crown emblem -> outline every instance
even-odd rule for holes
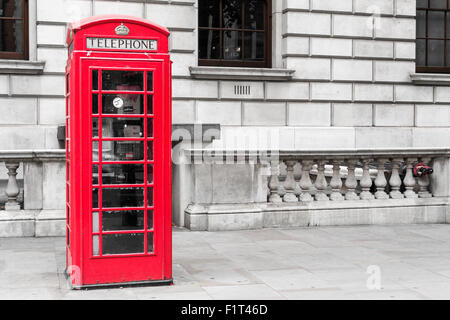
[[[115,33],[118,35],[128,35],[130,30],[128,29],[130,28],[126,27],[122,22],[122,24],[116,27],[115,29]]]

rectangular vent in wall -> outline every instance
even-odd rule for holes
[[[234,88],[234,94],[237,95],[250,95],[251,93],[251,86],[249,85],[235,85]]]

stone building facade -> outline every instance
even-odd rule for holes
[[[359,200],[365,169],[372,174],[373,184],[378,174],[373,166],[365,168],[357,150],[375,150],[390,163],[386,168],[396,167],[391,155],[408,162],[401,150],[396,153],[392,149],[409,149],[413,158],[433,159],[441,148],[450,148],[450,72],[416,72],[417,7],[428,1],[399,0],[269,0],[268,35],[265,45],[270,47],[270,66],[252,68],[199,65],[199,0],[29,0],[29,58],[25,60],[0,60],[0,151],[13,150],[60,149],[61,145],[57,138],[57,126],[64,123],[64,71],[67,55],[65,39],[68,22],[94,15],[120,13],[148,19],[171,30],[170,51],[173,62],[173,123],[182,130],[174,134],[182,136],[192,124],[220,125],[220,131],[211,139],[186,139],[176,145],[183,162],[174,166],[174,223],[194,229],[220,230],[285,225],[310,225],[313,210],[344,216],[340,219],[326,218],[317,220],[314,224],[417,222],[445,222],[448,196],[447,181],[431,181],[435,202],[425,203],[423,199],[402,199],[368,200],[370,204],[360,204],[355,199],[351,206],[357,211],[347,210],[348,205],[318,206],[317,201],[308,205],[308,214],[298,209],[305,204],[299,199],[297,204],[275,203],[270,211],[270,195],[277,193],[282,200],[291,187],[278,187],[291,179],[289,165],[293,168],[294,185],[297,189],[306,166],[301,159],[307,153],[312,162],[313,197],[321,190],[330,190],[334,152],[345,150],[342,180],[344,184],[352,171],[351,158],[357,159],[356,180]],[[283,160],[278,168],[245,161],[241,164],[192,164],[189,160],[199,147],[218,150],[252,150],[256,152],[269,149],[292,154],[295,163],[290,164]],[[43,163],[40,170],[43,181],[38,183],[44,198],[38,210],[50,210],[51,219],[64,218],[63,163],[56,160]],[[321,176],[321,159],[325,159],[324,170],[328,185],[321,189],[317,177]],[[387,214],[380,207],[389,207],[395,217],[390,220],[374,218],[374,214]],[[435,161],[444,176],[449,170],[445,157]],[[2,188],[6,188],[6,170],[1,171]],[[26,180],[21,165],[18,178]],[[279,174],[276,187],[271,178]],[[416,209],[404,210],[405,204]],[[366,212],[362,208],[371,207],[376,208]],[[295,192],[298,200],[301,188]],[[362,220],[353,214],[365,216]]]

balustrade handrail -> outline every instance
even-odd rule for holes
[[[63,161],[65,158],[65,149],[39,149],[35,150],[0,150],[0,161]]]
[[[398,157],[411,157],[430,156],[434,157],[443,156],[450,156],[450,148],[375,148],[371,149],[363,148],[335,149],[308,149],[286,150],[269,150],[229,149],[202,149],[188,148],[183,150],[186,155],[194,159],[207,155],[208,157],[217,158],[223,157],[224,158],[232,156],[243,158],[257,158],[266,156],[275,155],[284,160],[292,159],[301,157],[304,159],[312,159],[316,158],[327,159],[342,159],[355,156],[361,159],[375,157],[385,157],[389,158]]]
[[[17,180],[17,171],[21,163],[57,161],[59,162],[64,161],[66,157],[66,153],[65,149],[37,149],[35,150],[0,150],[0,162],[4,162],[8,176],[8,181],[4,192],[7,198],[5,205],[5,209],[9,211],[15,211],[20,210],[21,206],[18,200],[20,189]]]
[[[221,163],[224,159],[228,165],[237,162],[245,162],[261,165],[262,175],[269,178],[263,183],[267,188],[267,202],[272,203],[302,203],[316,201],[347,201],[381,199],[428,198],[433,197],[437,190],[431,190],[430,183],[432,178],[425,174],[417,174],[416,170],[430,170],[434,160],[441,157],[450,158],[450,148],[362,148],[317,150],[312,149],[286,150],[238,150],[198,149],[186,149],[186,155],[191,157],[195,164],[206,163]],[[341,169],[346,169],[346,175],[342,174]]]

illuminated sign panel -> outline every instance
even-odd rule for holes
[[[116,49],[121,50],[144,51],[157,51],[157,40],[145,39],[132,39],[112,38],[90,37],[86,37],[86,45],[87,49]]]

